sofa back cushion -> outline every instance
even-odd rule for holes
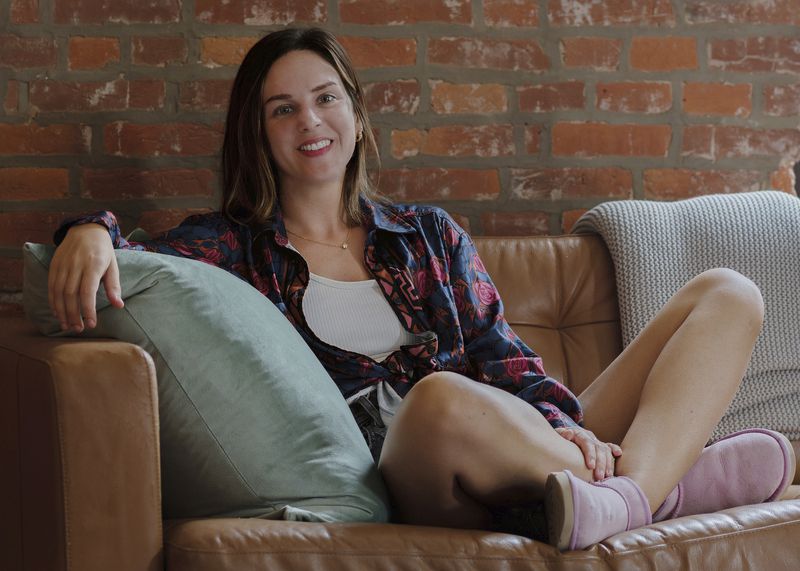
[[[384,487],[365,442],[338,388],[293,327],[272,303],[249,284],[228,272],[197,261],[152,253],[126,250],[116,252],[125,308],[111,308],[102,288],[97,297],[98,325],[83,336],[112,337],[140,345],[154,358],[158,382],[164,516],[170,518],[230,516],[319,521],[386,521],[389,509]],[[63,335],[47,304],[47,274],[53,247],[26,243],[24,250],[24,303],[27,314],[45,334]]]

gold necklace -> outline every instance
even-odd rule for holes
[[[288,229],[288,226],[286,229],[288,233],[293,235],[306,241],[318,244],[336,248],[347,249],[351,230],[351,227],[348,227],[347,234],[343,243],[339,244],[333,244],[316,240],[311,239],[298,234]]]

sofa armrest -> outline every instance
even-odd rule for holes
[[[135,345],[109,340],[92,340],[42,337],[21,318],[0,318],[0,453],[3,459],[0,480],[0,569],[53,570],[162,570],[162,546],[158,412],[155,372],[151,357]]]

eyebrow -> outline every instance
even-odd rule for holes
[[[292,98],[292,96],[288,94],[277,94],[268,98],[264,103],[265,105],[270,102],[274,100],[287,100]],[[329,81],[314,88],[310,91],[317,92],[334,85],[337,85],[335,81]]]

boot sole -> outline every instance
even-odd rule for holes
[[[569,549],[575,521],[574,516],[574,505],[571,485],[568,475],[563,472],[549,474],[546,482],[545,493],[545,511],[548,528],[548,543],[563,551]]]

